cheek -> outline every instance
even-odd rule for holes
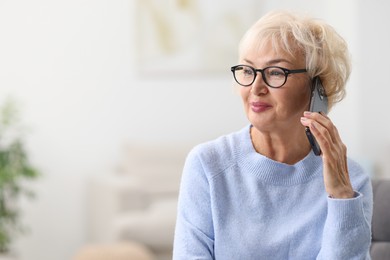
[[[239,91],[241,97],[244,104],[245,106],[248,102],[248,98],[250,93],[250,88],[247,88],[241,87]]]
[[[292,97],[290,96],[288,103],[289,103],[289,107],[293,110],[298,111],[307,110],[309,107],[310,93],[308,90],[307,92],[297,93],[298,94]]]

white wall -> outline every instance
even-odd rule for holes
[[[357,25],[359,33],[359,42],[361,50],[359,57],[359,82],[360,90],[358,99],[359,107],[359,126],[361,133],[361,148],[363,156],[375,162],[378,174],[382,176],[390,177],[390,118],[389,114],[390,110],[389,106],[390,86],[389,81],[390,61],[390,32],[388,28],[390,21],[389,11],[390,9],[390,2],[383,0],[378,0],[374,2],[360,1],[359,12],[359,19]]]
[[[20,239],[18,246],[22,259],[68,259],[86,241],[85,182],[88,177],[114,171],[121,159],[124,144],[130,141],[191,146],[195,144],[235,130],[246,124],[239,98],[232,92],[230,71],[214,76],[142,79],[135,74],[134,18],[136,0],[74,0],[62,1],[40,0],[0,0],[0,98],[11,93],[23,103],[23,117],[32,130],[28,144],[34,162],[45,174],[36,185],[38,198],[30,203],[25,203],[25,223],[32,229],[31,233]],[[382,7],[352,0],[344,1],[284,1],[265,1],[259,15],[273,8],[292,8],[309,12],[330,22],[348,40],[355,62],[347,99],[335,108],[332,115],[353,157],[361,158],[379,149],[387,149],[381,141],[390,128],[388,120],[383,119],[373,137],[368,138],[378,117],[384,117],[386,113],[377,112],[378,105],[371,101],[379,97],[375,86],[383,91],[384,81],[368,81],[360,72],[373,69],[374,76],[386,76],[386,71],[373,68],[377,61],[386,68],[390,53],[381,50],[388,46],[389,36],[383,42],[379,40],[386,31],[389,18]],[[208,1],[216,7],[223,2]],[[383,29],[381,35],[376,34],[378,27]],[[382,111],[386,111],[385,105],[379,105]],[[380,101],[386,101],[383,94]]]

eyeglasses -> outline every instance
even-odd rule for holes
[[[230,68],[232,72],[236,82],[241,85],[245,87],[252,85],[255,80],[257,76],[257,72],[261,72],[264,82],[270,87],[275,88],[279,88],[283,86],[286,82],[289,74],[300,73],[306,72],[308,70],[304,69],[290,70],[282,67],[274,66],[267,67],[263,69],[256,69],[250,66],[246,65],[237,65]]]

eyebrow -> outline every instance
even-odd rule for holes
[[[266,62],[265,65],[267,66],[274,65],[281,62],[285,62],[291,64],[292,64],[292,62],[288,60],[281,58],[277,59],[274,59]],[[247,59],[244,59],[244,61],[253,65],[255,64],[251,61]]]

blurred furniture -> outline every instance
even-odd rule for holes
[[[373,209],[372,230],[372,243],[370,252],[371,254],[372,260],[390,260],[390,180],[378,179],[374,179],[372,182],[373,187],[374,203]]]
[[[180,149],[174,146],[170,147],[152,147],[131,145],[127,150],[126,155],[120,168],[117,172],[100,176],[93,177],[88,184],[88,241],[95,243],[116,243],[122,241],[134,241],[144,246],[152,252],[155,257],[154,260],[163,260],[172,259],[173,240],[176,217],[177,200],[181,174],[187,152],[184,148]]]
[[[76,255],[72,260],[152,260],[155,258],[150,251],[145,247],[137,243],[131,242],[127,242],[125,243],[112,244],[100,245],[88,245],[82,248]]]

